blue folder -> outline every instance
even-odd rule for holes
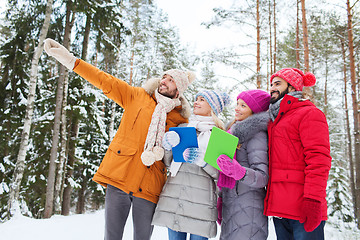
[[[174,131],[178,133],[180,137],[180,143],[176,146],[172,148],[172,152],[174,161],[177,162],[185,162],[184,158],[183,157],[183,153],[186,148],[193,147],[198,147],[197,137],[196,130],[194,127],[173,127],[169,128],[169,131]]]

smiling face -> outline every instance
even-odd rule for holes
[[[205,116],[211,116],[211,108],[210,106],[204,97],[200,96],[199,95],[194,103],[193,109],[193,113],[196,115]]]
[[[285,94],[286,94],[290,92],[295,91],[295,89],[294,87],[290,85],[283,79],[279,77],[274,77],[272,82],[270,86],[271,86],[270,91],[271,98],[270,103],[272,104],[276,102],[285,96]]]
[[[160,82],[160,84],[158,88],[158,92],[163,95],[170,98],[174,98],[178,97],[179,93],[175,82],[173,78],[169,75],[165,74]]]
[[[239,98],[237,101],[237,105],[235,109],[235,120],[237,121],[241,121],[252,115],[253,113],[249,106],[241,99]]]

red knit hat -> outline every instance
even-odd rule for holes
[[[302,91],[303,87],[305,86],[307,87],[314,86],[316,82],[316,78],[313,74],[309,72],[305,74],[300,70],[295,68],[285,68],[280,70],[271,76],[270,83],[272,83],[274,77],[279,77],[283,79],[296,89],[296,91]]]

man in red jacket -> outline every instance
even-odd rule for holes
[[[271,98],[269,111],[271,120],[268,126],[269,144],[269,179],[265,201],[264,215],[273,216],[277,239],[292,239],[297,240],[324,239],[324,225],[327,218],[326,185],[331,164],[329,132],[325,115],[312,103],[308,100],[304,100],[302,92],[304,86],[313,86],[316,81],[315,76],[311,73],[306,73],[294,68],[285,68],[272,75],[270,80],[271,84],[270,92]]]

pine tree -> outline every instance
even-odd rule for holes
[[[17,205],[17,201],[21,202],[22,208],[22,212],[31,215],[28,209],[26,201],[22,195],[23,191],[22,187],[29,181],[26,178],[25,166],[28,160],[26,155],[28,146],[30,131],[34,93],[36,89],[37,67],[36,65],[42,50],[42,42],[47,31],[47,19],[44,25],[44,16],[46,5],[34,1],[34,4],[27,5],[13,1],[9,1],[9,7],[6,14],[8,25],[3,27],[4,32],[9,33],[7,40],[1,47],[2,56],[1,60],[2,84],[4,84],[2,99],[3,118],[2,129],[7,131],[1,136],[6,136],[4,149],[4,158],[2,165],[7,173],[3,177],[1,181],[3,188],[11,193],[5,197],[1,197],[2,201],[8,201],[8,206],[6,211],[10,211]],[[13,174],[13,179],[11,185],[9,181]],[[20,139],[22,143],[19,150],[19,145]],[[6,208],[1,207],[3,213]],[[27,112],[26,120],[24,115]],[[30,84],[29,89],[26,84]],[[4,218],[4,213],[0,218]]]
[[[215,52],[210,57],[218,59],[217,61],[222,62],[227,65],[232,65],[234,69],[241,73],[248,72],[247,75],[251,75],[250,80],[255,83],[256,88],[262,88],[264,83],[264,77],[261,71],[262,65],[264,64],[262,60],[264,54],[261,54],[261,43],[265,35],[266,35],[264,29],[266,30],[268,17],[266,19],[265,14],[268,14],[268,2],[263,0],[252,1],[249,1],[245,3],[234,1],[230,9],[226,9],[220,8],[214,9],[215,15],[210,23],[204,23],[208,28],[212,26],[229,26],[230,23],[233,27],[235,26],[243,32],[245,36],[236,48],[239,50],[235,51],[233,46],[231,49],[222,49]],[[256,45],[256,53],[249,52],[248,49],[253,49],[252,45]],[[254,61],[249,59],[254,56]]]

